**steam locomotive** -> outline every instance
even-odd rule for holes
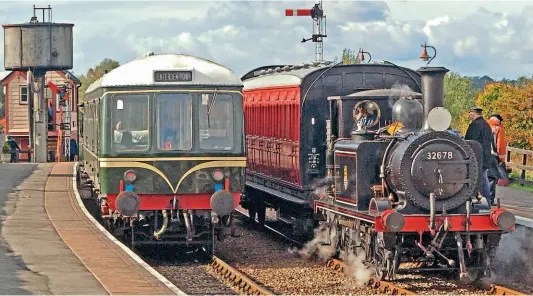
[[[459,270],[461,279],[467,281],[490,276],[489,253],[498,245],[501,234],[515,229],[515,215],[498,206],[492,210],[485,197],[478,195],[482,180],[482,151],[479,142],[465,140],[450,129],[451,115],[443,106],[444,75],[449,70],[439,67],[425,67],[415,71],[388,63],[384,64],[279,66],[258,68],[243,76],[246,135],[249,164],[246,174],[246,191],[241,203],[255,220],[256,213],[260,224],[265,223],[265,208],[275,208],[278,219],[294,226],[295,233],[313,229],[317,220],[328,227],[330,242],[341,254],[361,256],[366,264],[373,267],[378,278],[393,280],[397,273],[413,271],[400,267],[400,263],[413,262],[417,264],[416,270]],[[268,124],[282,121],[281,125]]]
[[[396,273],[409,271],[409,269],[399,269],[401,262],[414,262],[419,264],[417,271],[441,269],[448,270],[459,270],[461,280],[470,281],[490,276],[489,254],[498,244],[501,234],[515,229],[515,216],[499,206],[491,210],[486,199],[478,194],[482,180],[482,151],[479,142],[466,140],[449,130],[451,115],[443,106],[444,76],[448,69],[440,67],[425,67],[418,70],[421,75],[424,107],[414,96],[400,95],[392,106],[392,125],[376,130],[367,129],[359,124],[355,130],[345,125],[349,120],[345,116],[358,108],[358,104],[372,105],[378,98],[360,93],[354,96],[330,98],[330,118],[327,122],[327,153],[326,165],[331,181],[324,194],[314,202],[314,209],[321,221],[326,222],[334,239],[330,242],[347,254],[361,255],[376,271],[376,275],[383,279],[393,279]],[[390,90],[380,90],[379,98],[393,97]],[[356,96],[365,97],[363,101],[353,100]]]

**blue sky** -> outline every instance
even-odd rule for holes
[[[123,64],[150,51],[157,53],[182,53],[198,55],[226,65],[240,75],[257,66],[282,63],[293,64],[314,60],[314,43],[300,43],[302,38],[311,37],[312,25],[311,17],[284,17],[285,8],[311,8],[316,1],[171,1],[155,2],[127,1],[62,1],[58,2],[0,1],[0,19],[3,24],[28,22],[32,14],[32,5],[43,6],[51,5],[53,9],[53,21],[74,23],[74,73],[80,75],[105,58],[112,58]],[[424,64],[418,60],[423,42],[436,46],[438,53],[431,65],[444,66],[463,75],[488,75],[496,79],[533,75],[533,2],[499,1],[326,1],[323,6],[327,17],[327,37],[324,46],[324,56],[328,61],[341,56],[342,48],[363,49],[370,52],[374,60],[387,60],[416,69]]]

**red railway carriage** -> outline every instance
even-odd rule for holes
[[[326,121],[329,117],[328,96],[343,96],[371,89],[391,88],[396,84],[403,84],[417,92],[421,92],[419,74],[409,69],[388,64],[367,64],[345,65],[314,62],[316,63],[292,66],[265,66],[250,71],[241,78],[244,83],[244,102],[245,124],[248,165],[246,176],[246,194],[242,204],[254,217],[257,212],[259,220],[263,224],[266,207],[276,208],[278,215],[278,219],[293,224],[298,221],[312,222],[313,194],[318,182],[326,177],[325,154]],[[381,116],[390,119],[390,108],[383,108]],[[389,124],[385,119],[379,121],[378,126]]]

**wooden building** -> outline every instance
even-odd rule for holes
[[[23,152],[19,157],[21,161],[28,161],[28,151],[32,151],[29,145],[29,116],[28,103],[31,97],[30,89],[28,89],[27,74],[25,71],[12,71],[0,76],[2,82],[5,99],[4,107],[5,109],[5,117],[0,119],[3,123],[4,130],[4,134],[12,137],[18,144]],[[68,95],[69,104],[69,108],[71,112],[71,136],[77,140],[77,120],[76,107],[78,103],[78,89],[81,84],[78,78],[67,71],[58,71],[48,71],[45,77],[46,83],[51,82],[59,86],[68,84],[73,85],[73,89],[72,93]],[[45,88],[47,101],[52,115],[51,120],[49,120],[48,137],[48,151],[56,151],[58,138],[60,118],[59,95],[54,94],[49,88]],[[67,73],[69,77],[67,81]]]

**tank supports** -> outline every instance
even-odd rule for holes
[[[47,117],[47,107],[45,95],[45,76],[46,72],[41,71],[37,71],[32,74],[30,70],[28,73],[28,83],[32,92],[34,93],[33,100],[33,122],[29,125],[34,127],[32,128],[33,134],[32,136],[33,140],[32,146],[34,152],[33,161],[40,163],[44,163],[48,161],[47,149],[48,145],[48,130],[47,126],[48,122]],[[34,85],[34,80],[40,83],[40,87],[36,88]]]

